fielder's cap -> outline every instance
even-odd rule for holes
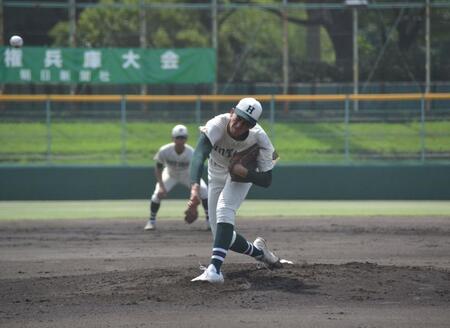
[[[179,137],[183,137],[187,138],[188,136],[188,130],[186,126],[182,125],[176,125],[172,130],[172,137],[174,138]]]
[[[238,104],[236,105],[235,110],[236,115],[242,118],[247,121],[253,126],[256,124],[262,112],[262,107],[260,103],[260,102],[253,98],[247,97],[249,98],[244,98],[240,100]]]

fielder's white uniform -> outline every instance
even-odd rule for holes
[[[175,143],[170,143],[161,147],[154,157],[154,160],[164,165],[164,168],[162,172],[162,180],[167,193],[178,183],[183,185],[190,189],[189,167],[192,157],[194,149],[190,145],[186,144],[183,152],[179,155],[175,150]],[[203,179],[200,180],[200,199],[207,199],[207,186]],[[159,184],[157,182],[151,200],[156,203],[160,203],[160,199],[158,198]]]
[[[213,147],[208,162],[208,198],[209,220],[214,237],[215,235],[217,223],[226,223],[235,224],[235,218],[237,210],[246,197],[252,183],[244,183],[232,181],[228,170],[230,160],[234,153],[244,150],[256,143],[260,146],[260,150],[257,160],[258,172],[265,172],[271,170],[274,166],[273,158],[274,148],[268,136],[262,127],[258,124],[249,130],[249,134],[245,140],[234,140],[227,132],[227,125],[230,120],[231,113],[219,115],[208,121],[205,126],[199,128],[207,136]]]

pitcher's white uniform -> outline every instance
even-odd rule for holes
[[[208,121],[205,126],[200,127],[201,132],[205,133],[213,147],[208,162],[208,198],[209,218],[213,235],[215,235],[216,225],[221,222],[235,224],[235,218],[236,212],[246,197],[252,183],[232,182],[228,169],[230,160],[234,153],[244,150],[256,143],[260,146],[260,151],[257,159],[258,169],[259,172],[266,172],[274,168],[273,158],[274,148],[268,136],[262,127],[258,124],[249,130],[249,133],[245,140],[234,140],[227,132],[227,125],[230,120],[231,113],[219,115]]]
[[[175,150],[175,143],[170,143],[161,147],[154,157],[154,160],[164,165],[164,168],[162,172],[162,180],[166,190],[168,193],[176,184],[180,183],[190,189],[189,166],[192,156],[194,150],[190,145],[186,144],[183,152],[179,155]],[[207,199],[207,187],[202,178],[200,185],[200,199]],[[156,203],[160,203],[160,199],[158,198],[159,184],[157,182],[151,200]]]
[[[193,155],[190,172],[191,178],[191,195],[188,205],[192,206],[199,197],[199,183],[205,159],[209,156],[208,175],[209,180],[208,193],[208,203],[210,223],[214,238],[209,266],[202,273],[190,281],[196,282],[223,283],[224,279],[221,267],[229,250],[252,257],[270,267],[274,267],[280,264],[280,258],[270,251],[264,238],[258,236],[252,244],[241,234],[236,231],[235,222],[236,212],[246,197],[250,187],[254,184],[263,187],[270,187],[272,180],[272,171],[276,154],[273,146],[264,130],[257,124],[262,112],[262,107],[259,101],[251,97],[245,97],[227,114],[219,115],[207,122],[205,126],[200,128],[202,132]],[[240,162],[235,163],[229,168],[230,162],[233,158],[235,153],[246,150],[255,144],[259,146],[259,151],[256,160],[256,170],[253,166],[247,168]],[[232,181],[229,171],[234,175],[244,178],[242,182]]]

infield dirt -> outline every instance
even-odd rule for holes
[[[200,274],[199,263],[208,265],[211,248],[211,233],[203,230],[202,221],[189,226],[180,220],[160,221],[155,232],[143,232],[144,222],[138,220],[0,221],[0,327],[213,327],[217,328],[250,327],[448,327],[450,320],[450,217],[413,218],[399,217],[334,218],[270,219],[238,219],[237,230],[250,240],[262,235],[277,254],[296,263],[273,271],[262,268],[251,258],[230,252],[223,267],[225,283],[219,286],[191,283],[190,279]]]

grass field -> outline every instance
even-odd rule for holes
[[[61,123],[53,122],[51,126],[51,134],[49,135],[45,123],[0,123],[0,163],[33,163],[46,162],[48,153],[51,153],[51,162],[57,164],[120,164],[125,153],[128,164],[148,165],[152,163],[153,156],[161,145],[170,142],[170,131],[175,123],[129,123],[124,131],[119,123],[97,122],[88,123],[84,122]],[[338,162],[344,160],[345,138],[348,133],[350,160],[363,161],[380,159],[403,160],[416,160],[420,158],[421,148],[421,123],[411,123],[351,123],[347,132],[344,123],[277,123],[273,127],[265,126],[281,157],[281,163],[303,163]],[[424,143],[426,152],[436,158],[448,159],[450,152],[450,122],[427,122],[425,128],[426,134]],[[191,124],[187,126],[191,132],[189,143],[194,146],[198,135],[197,125]]]
[[[450,201],[281,201],[259,200],[246,200],[238,212],[238,217],[253,218],[267,218],[280,216],[290,218],[328,216],[335,217],[350,216],[360,217],[383,216],[413,216],[418,217],[441,216],[450,217]],[[149,200],[106,200],[104,201],[0,201],[0,220],[33,219],[83,219],[136,218],[147,219],[149,210]],[[181,219],[186,204],[186,200],[165,200],[162,204],[158,217],[166,219]]]

